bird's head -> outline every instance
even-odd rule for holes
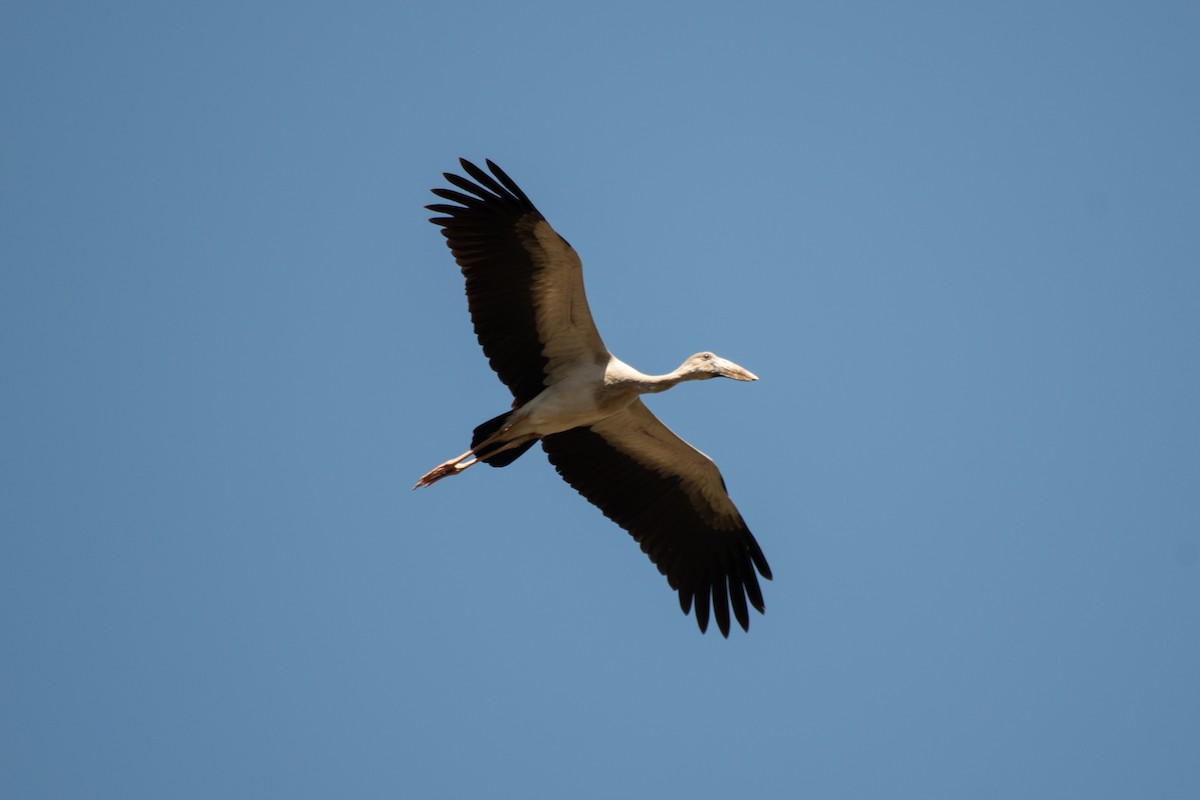
[[[741,381],[754,381],[758,379],[753,373],[732,362],[706,351],[698,353],[688,358],[681,366],[679,372],[693,379],[707,379],[717,377],[723,377]]]

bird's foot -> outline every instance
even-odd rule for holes
[[[475,462],[475,460],[464,462],[462,458],[456,460],[445,462],[427,473],[413,486],[413,490],[432,485],[443,478],[459,474],[464,470]]]
[[[442,464],[430,471],[420,478],[413,488],[414,489],[430,486],[443,478],[448,476],[458,474],[455,464]]]

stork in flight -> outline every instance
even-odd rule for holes
[[[771,579],[768,562],[729,496],[715,463],[668,429],[642,402],[640,394],[661,392],[685,381],[725,377],[740,381],[758,380],[751,372],[710,352],[697,353],[667,375],[644,375],[607,351],[594,324],[584,293],[581,261],[573,248],[554,230],[515,182],[489,159],[490,174],[462,158],[461,165],[472,180],[446,172],[444,178],[460,190],[437,188],[432,193],[457,205],[441,203],[429,205],[455,259],[465,278],[469,308],[477,337],[491,365],[514,396],[512,409],[474,428],[470,450],[432,469],[413,488],[428,486],[482,461],[496,468],[509,465],[539,440],[556,470],[571,486],[632,535],[678,595],[685,615],[693,608],[701,633],[707,630],[710,607],[723,637],[730,632],[730,608],[744,631],[750,626],[747,602],[761,613],[765,606],[756,573]]]

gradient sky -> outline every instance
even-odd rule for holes
[[[15,798],[503,797],[1200,798],[1200,7],[1193,3],[140,3],[6,2],[0,11],[0,343],[4,380],[0,446],[0,796]],[[561,482],[537,449],[506,470],[480,468],[419,493],[409,487],[429,467],[467,448],[471,428],[509,405],[471,334],[458,271],[422,207],[460,156],[500,162],[583,257],[593,312],[612,351],[646,372],[666,372],[695,350],[712,349],[759,374],[760,382],[688,384],[649,402],[667,424],[714,458],[776,573],[749,634],[702,636],[633,542]]]

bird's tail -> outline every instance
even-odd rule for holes
[[[472,449],[499,431],[504,425],[513,412],[508,411],[481,424],[474,429],[471,445]],[[521,445],[505,450],[494,455],[480,458],[479,460],[493,467],[503,467],[512,463],[529,449],[537,440],[532,440]]]

